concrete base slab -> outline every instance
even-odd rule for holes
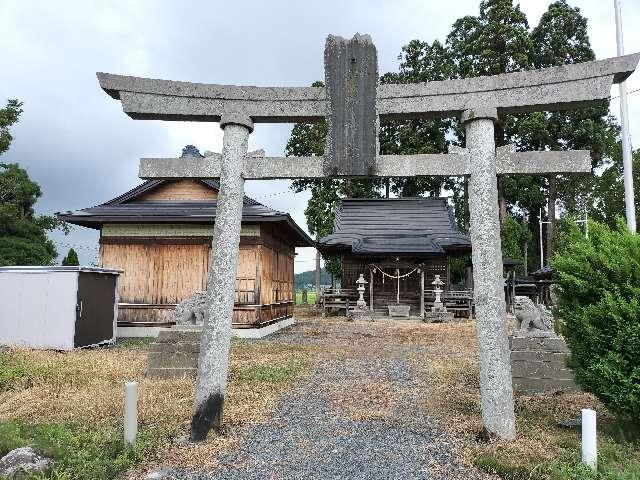
[[[295,324],[295,319],[292,317],[283,319],[260,328],[254,328],[232,329],[232,336],[239,338],[254,339],[258,339],[272,334],[280,330]]]
[[[232,328],[232,336],[239,338],[259,339],[295,324],[295,319],[292,317],[283,319],[260,328]],[[187,326],[163,327],[144,326],[138,327],[132,326],[120,327],[117,327],[117,338],[131,338],[150,337],[157,338],[162,331],[169,331],[179,329],[181,330],[191,328]],[[196,329],[199,327],[191,327]]]

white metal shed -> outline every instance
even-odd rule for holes
[[[118,277],[121,271],[110,269],[70,266],[36,267],[0,267],[0,345],[6,345],[64,350],[114,342],[116,337],[118,294]]]

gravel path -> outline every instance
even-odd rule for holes
[[[421,346],[397,345],[389,338],[373,338],[366,324],[342,323],[329,328],[325,325],[323,334],[318,334],[313,324],[292,328],[269,341],[311,344],[327,348],[319,363],[281,400],[276,412],[267,422],[250,427],[245,438],[235,450],[222,456],[217,470],[211,474],[174,472],[172,478],[194,480],[223,479],[476,479],[494,478],[466,468],[455,456],[455,448],[447,434],[420,409],[420,392],[409,356],[420,351]]]

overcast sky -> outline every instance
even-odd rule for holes
[[[202,150],[221,150],[222,133],[217,123],[135,121],[123,114],[120,103],[107,96],[99,87],[95,75],[96,71],[196,82],[267,86],[304,86],[323,78],[323,48],[327,33],[351,37],[355,32],[370,33],[377,47],[380,73],[397,70],[400,48],[414,38],[426,41],[444,40],[453,22],[462,15],[478,15],[479,0],[436,1],[432,0],[402,0],[244,1],[52,1],[4,0],[0,3],[0,104],[13,97],[24,101],[24,112],[13,132],[15,139],[0,161],[20,163],[45,192],[36,208],[43,214],[97,205],[120,194],[141,182],[137,177],[138,158],[178,156],[185,144],[193,144]],[[598,59],[616,55],[613,0],[569,0],[588,18],[590,39]],[[307,229],[303,212],[309,195],[292,193],[285,181],[251,181],[246,184],[247,193],[269,207],[291,213],[297,223]],[[96,260],[98,233],[92,230],[76,226],[69,236],[53,235],[61,254],[74,245],[84,265]],[[258,124],[250,138],[250,149],[264,148],[268,155],[282,155],[292,126]],[[640,1],[622,0],[626,53],[640,51]],[[540,0],[522,0],[520,4],[533,28],[550,2]],[[640,139],[640,91],[629,95],[632,139]],[[314,249],[299,249],[295,272],[313,269]],[[629,92],[640,88],[640,71],[626,82]],[[612,102],[612,113],[618,114],[618,101]]]

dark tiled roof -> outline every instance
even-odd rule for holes
[[[215,222],[217,200],[201,201],[167,201],[145,202],[129,202],[161,185],[166,180],[149,180],[129,191],[100,205],[79,210],[55,213],[60,220],[77,225],[97,229],[101,229],[103,224],[114,223],[187,223],[206,224]],[[245,196],[242,214],[242,223],[280,222],[297,238],[295,246],[314,246],[314,242],[293,220],[288,213],[273,210],[250,198]],[[213,180],[200,180],[214,189],[219,190],[219,184]]]
[[[392,254],[396,255],[437,254],[453,251],[470,251],[471,245],[469,237],[459,231],[451,209],[445,198],[417,198],[385,199],[348,199],[342,200],[336,213],[333,233],[319,240],[320,249],[328,253],[347,251],[357,254]]]
[[[142,196],[145,193],[153,190],[168,181],[166,180],[148,180],[119,196],[112,199],[101,205],[107,205],[120,204]],[[219,192],[220,187],[219,183],[215,180],[203,179],[201,182]],[[259,205],[259,202],[249,197],[245,196],[244,199],[244,203],[247,204]]]

